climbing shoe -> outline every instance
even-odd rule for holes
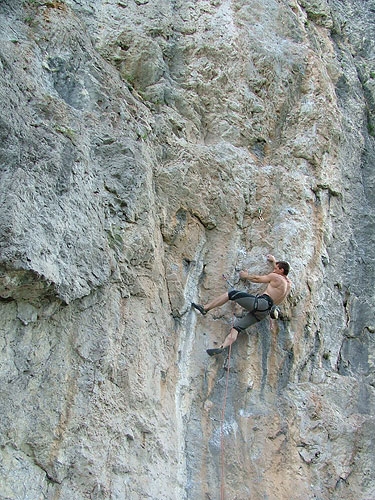
[[[212,356],[220,354],[225,350],[222,348],[214,348],[212,349],[207,349],[206,351],[209,356]]]
[[[207,311],[205,311],[204,307],[198,304],[192,303],[192,307],[193,307],[199,311],[202,315],[206,315],[207,313]]]

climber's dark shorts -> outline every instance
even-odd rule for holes
[[[236,318],[233,326],[238,332],[245,330],[250,326],[260,321],[268,316],[273,305],[273,300],[267,294],[259,295],[254,295],[241,291],[235,290],[231,290],[228,294],[230,300],[235,302],[248,311],[248,314],[240,318]]]

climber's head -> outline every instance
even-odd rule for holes
[[[283,261],[280,261],[276,262],[276,267],[277,265],[278,269],[283,271],[283,275],[288,275],[290,268],[290,266],[288,262]]]

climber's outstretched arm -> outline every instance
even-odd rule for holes
[[[275,265],[276,264],[276,260],[274,256],[270,254],[267,255],[267,260],[271,262]]]
[[[272,278],[270,274],[264,275],[253,275],[248,273],[250,272],[246,271],[240,271],[239,275],[241,279],[243,279],[251,281],[255,283],[270,283],[270,282]]]
[[[248,271],[240,271],[239,275],[241,279],[249,280],[255,283],[268,283],[270,282],[272,278],[269,274],[265,275],[257,275],[251,274],[250,275]],[[267,255],[267,260],[272,263],[274,267],[274,272],[276,268],[277,270],[276,261],[276,260],[274,256],[270,254]]]

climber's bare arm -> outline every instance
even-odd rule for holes
[[[253,275],[248,273],[250,272],[246,271],[240,271],[239,275],[241,279],[243,279],[251,281],[255,283],[270,283],[272,279],[271,273],[266,275]]]
[[[270,254],[267,255],[267,259],[270,263],[271,261],[274,265],[276,264],[276,260],[274,256]]]
[[[275,270],[276,266],[276,260],[274,256],[270,254],[267,255],[267,260],[273,264]]]
[[[255,283],[270,283],[272,279],[271,275],[272,273],[265,275],[257,275],[251,274],[250,275],[248,271],[241,271],[239,274],[241,279],[249,280]],[[271,254],[267,254],[267,260],[273,264],[275,271],[276,265],[276,261],[275,257]]]

